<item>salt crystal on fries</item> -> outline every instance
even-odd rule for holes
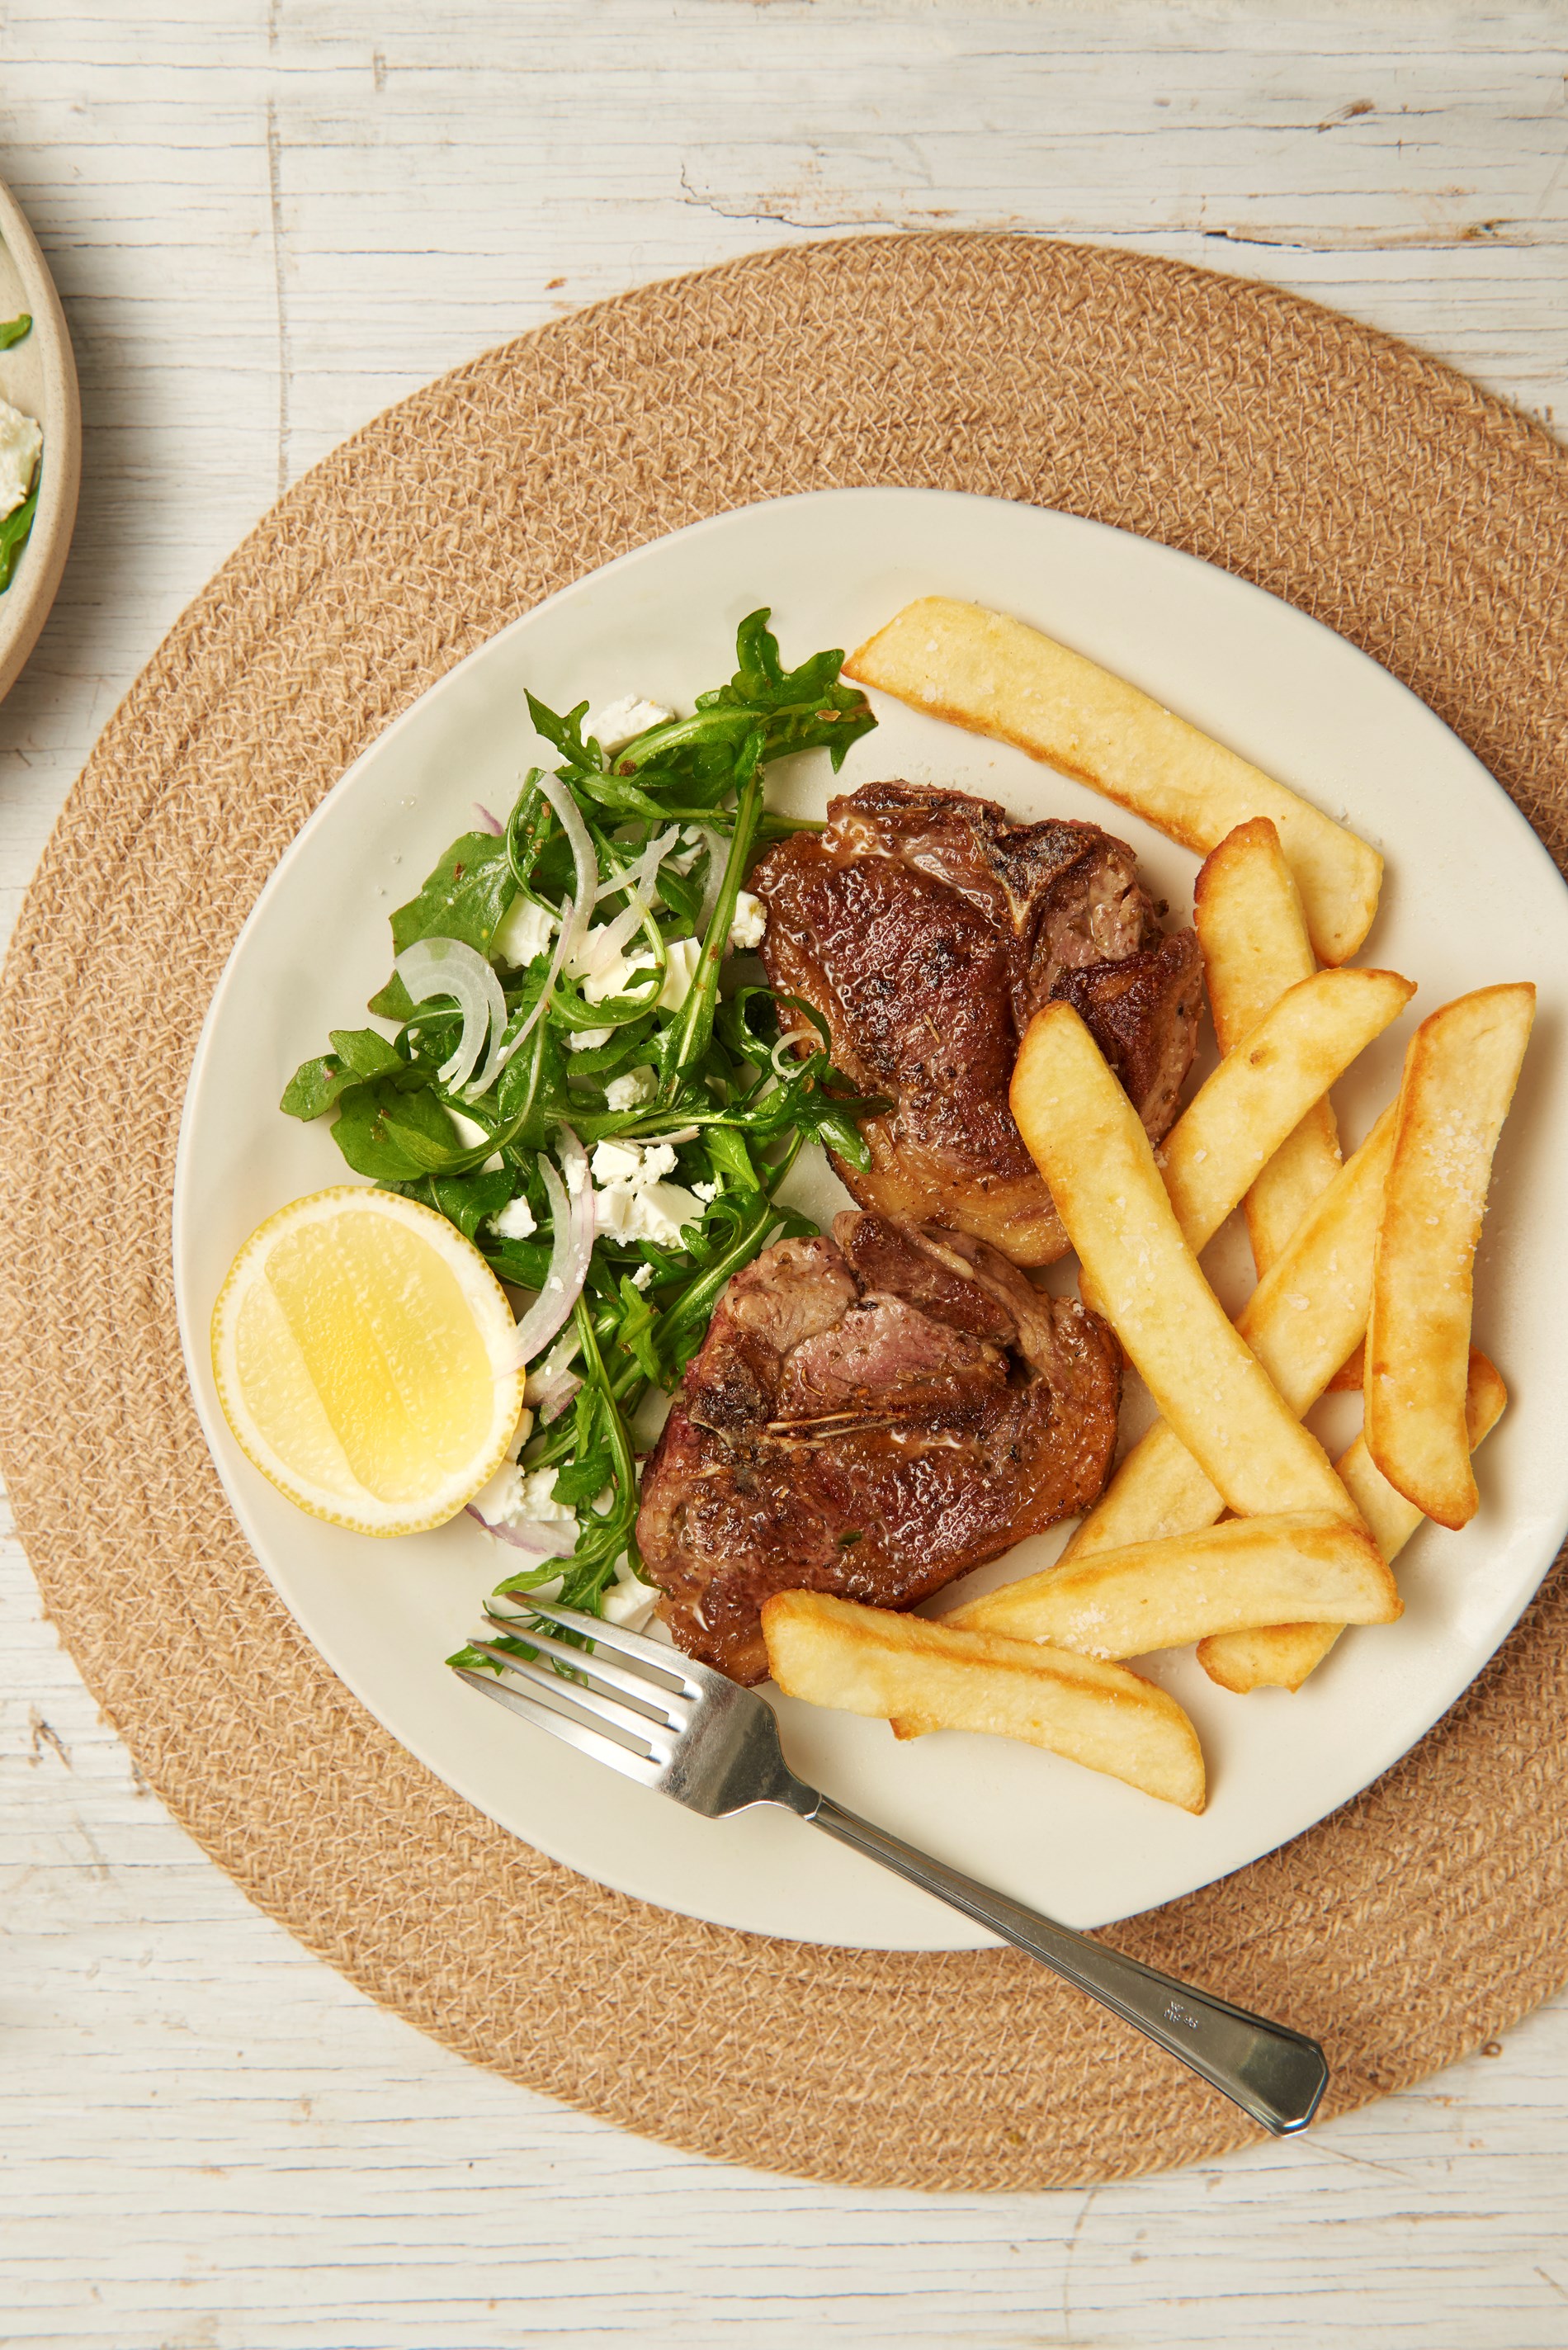
[[[1272,819],[1300,890],[1313,944],[1322,961],[1337,965],[1354,953],[1370,929],[1379,893],[1383,859],[1345,827],[1127,681],[1016,619],[955,599],[929,596],[908,606],[845,662],[843,675],[971,731],[1006,741],[1096,789],[1191,849],[1207,855],[1239,824],[1259,816]]]
[[[1398,1016],[1416,991],[1414,983],[1392,972],[1356,969],[1322,971],[1287,989],[1208,1078],[1167,1139],[1162,1155],[1166,1185],[1185,1238],[1194,1253],[1201,1251],[1240,1200],[1261,1179],[1279,1150],[1299,1129],[1303,1116],[1360,1053]]]
[[[1011,1088],[1012,1111],[1105,1313],[1171,1428],[1230,1507],[1241,1516],[1313,1510],[1358,1523],[1355,1508],[1319,1443],[1301,1424],[1212,1293],[1184,1239],[1142,1123],[1075,1010],[1057,1002],[1036,1014],[1024,1035]]]
[[[1209,997],[1217,1040],[1223,1054],[1233,1052],[1285,992],[1317,970],[1298,893],[1272,821],[1260,816],[1234,828],[1212,852],[1196,878],[1193,920],[1204,958]],[[1246,1196],[1245,1213],[1256,1270],[1261,1276],[1283,1251],[1304,1214],[1338,1173],[1341,1153],[1334,1110],[1325,1097],[1314,1105],[1258,1176]]]
[[[859,1606],[821,1593],[775,1593],[763,1606],[762,1619],[773,1679],[785,1693],[809,1702],[886,1720],[912,1713],[931,1726],[987,1732],[1033,1743],[1196,1814],[1205,1805],[1205,1771],[1195,1729],[1179,1704],[1155,1685],[1118,1665],[989,1634],[954,1631],[939,1623]]]
[[[1534,1015],[1535,990],[1529,983],[1485,987],[1442,1007],[1419,1027],[1407,1055],[1395,1146],[1376,1250],[1365,1368],[1366,1431],[1368,1452],[1387,1482],[1425,1514],[1452,1529],[1466,1524],[1480,1503],[1467,1436],[1466,1398],[1472,1305],[1472,1263],[1482,1224],[1493,1154],[1511,1099]]]
[[[1189,1644],[1211,1635],[1296,1620],[1325,1624],[1392,1622],[1402,1613],[1397,1588],[1373,1539],[1338,1518],[1303,1513],[1238,1519],[1169,1540],[1145,1543],[1059,1564],[970,1602],[940,1619],[950,1628],[989,1631],[1116,1659]]]
[[[1336,1641],[1342,1626],[1323,1622],[1282,1622],[1270,1627],[1204,1640],[1198,1649],[1199,1661],[1219,1685],[1241,1694],[1263,1685],[1298,1690]],[[1337,1463],[1338,1472],[1368,1525],[1382,1558],[1389,1565],[1424,1520],[1423,1514],[1388,1484],[1372,1461],[1364,1437],[1359,1437]],[[1508,1401],[1505,1385],[1487,1357],[1473,1347],[1470,1352],[1466,1409],[1469,1449],[1473,1451],[1500,1419]]]

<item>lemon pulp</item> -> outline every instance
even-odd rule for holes
[[[439,1215],[395,1195],[340,1187],[294,1203],[255,1232],[237,1257],[213,1314],[213,1355],[221,1400],[234,1434],[255,1464],[301,1506],[375,1533],[410,1531],[454,1513],[499,1466],[521,1408],[521,1375],[505,1367],[513,1315],[482,1255]]]

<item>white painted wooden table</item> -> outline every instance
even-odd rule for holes
[[[0,882],[7,927],[62,798],[112,706],[177,612],[276,492],[373,411],[466,356],[576,304],[770,243],[859,226],[995,225],[1125,244],[1268,277],[1417,340],[1549,420],[1568,412],[1568,8],[1558,6],[1050,5],[1026,0],[9,0],[0,14],[0,161],[50,255],[76,333],[88,435],[82,517],[62,599],[27,672],[0,713]],[[1029,2199],[841,2192],[711,2166],[632,2140],[467,2067],[366,2002],[257,1913],[161,1813],[57,1648],[14,1540],[0,1564],[0,2341],[124,2350],[499,2350],[542,2342],[1179,2345],[1353,2342],[1501,2350],[1568,2344],[1568,2002],[1436,2081],[1299,2142],[1134,2186]]]

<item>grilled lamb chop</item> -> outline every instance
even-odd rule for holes
[[[906,1608],[1023,1538],[1089,1506],[1103,1488],[1116,1435],[1121,1358],[1106,1325],[1079,1304],[1038,1293],[1011,1263],[967,1235],[898,1227],[877,1214],[849,1210],[835,1219],[834,1240],[779,1241],[728,1283],[644,1475],[638,1534],[646,1571],[665,1595],[659,1608],[681,1649],[747,1683],[767,1674],[759,1608],[772,1592],[808,1587],[885,1607]]]
[[[873,1163],[865,1172],[834,1162],[856,1199],[900,1221],[945,1226],[983,1239],[1021,1264],[1045,1264],[1065,1253],[1067,1239],[1008,1108],[1008,1089],[1022,1033],[1035,1012],[1054,997],[1073,1003],[1137,1106],[1153,1141],[1168,1131],[1195,1047],[1202,1001],[1201,960],[1191,931],[1163,933],[1129,847],[1096,827],[1064,820],[1014,826],[1000,806],[959,792],[889,781],[831,802],[823,836],[797,835],[774,848],[751,880],[770,917],[761,951],[773,985],[811,1002],[828,1021],[836,1063],[865,1093],[894,1097],[896,1108],[862,1125]]]

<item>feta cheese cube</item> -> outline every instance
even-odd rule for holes
[[[43,441],[41,430],[36,421],[0,399],[0,520],[12,513],[24,503],[30,491]]]
[[[622,1112],[639,1107],[653,1098],[657,1083],[656,1073],[650,1066],[642,1066],[611,1080],[606,1087],[606,1103],[609,1110]]]
[[[635,1575],[624,1559],[618,1565],[616,1581],[606,1589],[601,1598],[601,1609],[605,1621],[635,1631],[642,1630],[651,1617],[659,1595],[657,1589]]]
[[[667,969],[664,985],[659,998],[659,1007],[665,1010],[680,1011],[691,990],[701,952],[701,941],[694,937],[670,941],[667,951]]]
[[[501,1239],[523,1240],[537,1230],[536,1222],[526,1197],[520,1195],[489,1220],[491,1230]]]
[[[512,902],[496,931],[492,944],[492,956],[511,966],[524,966],[548,952],[558,920],[546,908],[519,894]]]
[[[472,1506],[487,1523],[520,1525],[528,1523],[576,1527],[576,1513],[571,1508],[555,1500],[552,1490],[559,1471],[553,1466],[530,1471],[511,1461],[504,1465],[475,1498]]]
[[[673,714],[670,709],[639,696],[627,695],[589,715],[584,729],[585,738],[596,739],[606,753],[612,753],[656,725],[664,724]]]
[[[738,894],[727,943],[727,951],[732,953],[753,951],[759,945],[766,929],[767,910],[761,898],[743,889]]]
[[[591,1160],[591,1170],[596,1185],[602,1186],[623,1184],[636,1188],[641,1176],[642,1154],[636,1142],[605,1139],[597,1146]]]
[[[699,1221],[701,1207],[691,1192],[680,1186],[658,1181],[650,1185],[611,1184],[595,1192],[596,1232],[628,1241],[644,1239],[660,1245],[678,1245],[682,1226]]]
[[[587,1003],[598,1003],[608,998],[639,991],[639,975],[655,968],[655,958],[650,951],[641,950],[630,955],[615,955],[600,968],[582,980],[582,993]]]

